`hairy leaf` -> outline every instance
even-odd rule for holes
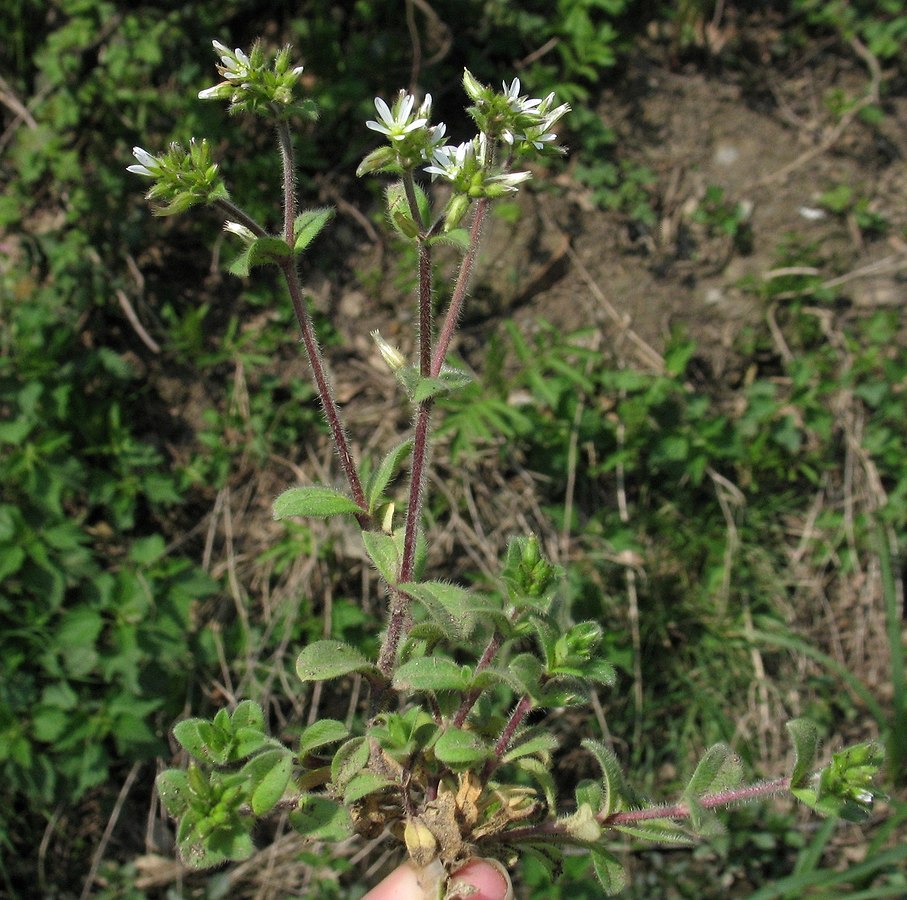
[[[524,736],[518,735],[511,747],[503,757],[504,762],[535,754],[547,754],[559,747],[559,741],[555,735],[546,731],[537,731]]]
[[[554,810],[556,806],[557,789],[549,765],[532,756],[518,758],[514,763],[515,767],[528,773],[540,786],[549,809]]]
[[[451,727],[441,734],[434,746],[434,753],[438,760],[455,769],[461,769],[468,768],[488,758],[492,752],[491,748],[486,745],[477,734],[461,729]]]
[[[346,808],[340,803],[320,795],[304,795],[298,803],[297,810],[290,814],[289,819],[292,826],[296,831],[314,840],[325,841],[341,841],[353,835],[353,824]]]
[[[607,896],[613,896],[623,891],[627,884],[627,877],[625,869],[613,855],[600,848],[590,848],[590,853],[596,876]]]
[[[228,753],[228,739],[221,729],[216,727],[208,721],[198,718],[190,718],[177,723],[173,729],[173,735],[183,748],[196,758],[209,764],[222,764],[227,761]]]
[[[391,585],[395,585],[398,580],[401,562],[401,556],[397,541],[390,535],[380,532],[367,532],[362,532],[362,538],[367,554],[384,580]]]
[[[163,806],[172,817],[179,818],[185,814],[190,805],[191,795],[187,773],[183,770],[169,769],[160,773],[156,779],[156,786]]]
[[[396,672],[393,683],[398,690],[433,691],[451,690],[464,691],[469,690],[471,679],[470,670],[445,657],[432,656],[413,659],[399,667]]]
[[[367,740],[363,737],[357,737],[349,740],[338,749],[331,762],[331,781],[335,788],[342,790],[352,779],[356,775],[362,771],[368,763],[369,757],[369,748]]]
[[[791,779],[791,789],[802,787],[807,783],[814,764],[819,741],[818,736],[818,730],[815,724],[807,719],[800,718],[786,722],[786,727],[794,745],[795,755],[795,761]]]
[[[296,661],[296,673],[303,682],[332,679],[354,672],[371,673],[378,670],[359,651],[348,644],[334,640],[322,640],[309,645],[302,650]]]
[[[370,514],[374,512],[380,502],[386,488],[412,449],[412,440],[407,440],[392,448],[384,457],[378,468],[369,479],[366,489],[366,493]]]
[[[273,518],[278,519],[299,516],[329,517],[334,515],[355,514],[363,511],[355,501],[336,489],[321,485],[289,488],[276,498],[273,504]]]
[[[742,779],[742,767],[739,759],[726,744],[720,743],[708,749],[699,763],[684,792],[685,797],[697,798],[707,793],[713,793],[737,787]]]
[[[343,801],[345,805],[349,806],[365,796],[393,785],[393,781],[385,777],[372,772],[361,772],[351,778],[344,790]]]
[[[612,750],[602,743],[591,739],[584,739],[580,744],[595,757],[603,772],[602,787],[602,805],[599,811],[607,816],[622,808],[627,792],[623,774],[618,759]]]
[[[237,257],[229,267],[230,273],[240,277],[248,277],[251,267],[273,263],[279,263],[291,257],[292,251],[288,244],[280,238],[269,236],[257,238]]]
[[[282,796],[289,782],[292,770],[292,754],[286,750],[273,749],[257,755],[243,766],[241,773],[250,779],[252,788],[249,802],[253,813],[260,816],[264,815],[274,807]]]
[[[265,723],[263,710],[259,704],[249,700],[244,700],[238,704],[231,717],[231,724],[234,730],[241,728],[257,729],[259,732],[263,732]]]
[[[429,582],[410,582],[400,585],[401,589],[420,603],[427,611],[432,621],[445,631],[446,636],[451,639],[463,639],[471,634],[475,626],[475,617],[471,608],[471,595],[467,590],[459,586],[437,581]]]
[[[313,750],[331,743],[345,739],[348,735],[348,730],[344,723],[331,719],[320,719],[304,729],[300,737],[298,751],[299,756],[302,757]]]
[[[335,210],[329,207],[314,209],[304,211],[297,216],[294,223],[295,250],[300,251],[306,249],[311,242],[334,216]]]

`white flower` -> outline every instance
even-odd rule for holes
[[[224,230],[237,236],[248,246],[252,244],[256,239],[256,235],[247,227],[239,223],[231,221],[226,221],[224,225]]]
[[[443,123],[439,123],[429,129],[428,137],[427,152],[433,151],[436,147],[442,143],[446,136],[446,125]]]
[[[223,64],[222,71],[223,76],[231,81],[245,81],[251,68],[251,63],[247,55],[239,47],[231,52],[227,47],[214,39],[212,43],[220,55]]]
[[[133,154],[139,164],[135,165],[131,165],[127,167],[127,171],[137,174],[149,177],[158,177],[161,173],[160,161],[142,148],[138,147],[133,147]]]
[[[439,176],[451,181],[455,180],[476,157],[476,139],[460,144],[456,147],[449,145],[435,149],[432,155],[435,164],[425,167],[425,172],[431,174],[434,178]]]
[[[374,102],[381,121],[370,120],[365,123],[367,127],[385,135],[392,140],[403,140],[406,135],[428,123],[427,115],[422,115],[424,109],[426,113],[430,110],[431,98],[429,94],[419,110],[416,118],[410,119],[415,100],[413,95],[402,92],[393,106],[395,111],[391,110],[382,98],[376,98]]]
[[[508,191],[516,191],[519,185],[531,178],[531,172],[526,171],[521,172],[503,173],[492,176],[487,179],[487,183],[499,185]]]
[[[397,371],[405,366],[407,363],[405,356],[395,347],[387,342],[381,335],[379,331],[375,330],[370,333],[377,346],[382,357],[392,371]]]

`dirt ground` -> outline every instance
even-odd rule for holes
[[[526,215],[514,228],[497,221],[490,237],[478,283],[490,283],[499,301],[525,323],[541,315],[566,330],[610,320],[616,346],[624,344],[627,361],[650,367],[655,360],[639,343],[625,340],[628,329],[657,351],[673,326],[685,326],[719,378],[729,363],[727,354],[740,327],[765,315],[751,296],[739,289],[742,279],[771,277],[779,242],[789,232],[833,246],[837,270],[827,277],[846,277],[851,305],[860,309],[904,304],[907,247],[898,237],[866,244],[854,227],[821,208],[818,197],[837,184],[849,185],[892,224],[892,234],[907,221],[907,97],[887,98],[885,123],[877,134],[856,120],[841,130],[823,110],[823,95],[840,89],[857,98],[867,91],[867,74],[853,63],[825,61],[821,70],[807,69],[776,84],[744,85],[701,74],[657,70],[632,77],[602,103],[600,114],[617,132],[619,154],[651,168],[657,178],[652,200],[660,220],[654,228],[636,233],[618,216],[593,208],[584,190],[567,182],[566,196],[553,201],[546,195],[525,195]],[[749,208],[753,249],[745,255],[735,251],[728,236],[712,234],[692,219],[710,184],[722,187],[728,200]]]

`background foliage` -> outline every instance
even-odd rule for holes
[[[714,4],[595,0],[520,3],[278,2],[119,3],[100,0],[14,0],[0,9],[0,100],[0,484],[0,883],[13,896],[37,877],[42,897],[77,895],[100,845],[119,863],[100,880],[114,896],[138,896],[131,862],[143,848],[168,852],[163,826],[144,832],[155,758],[171,758],[168,731],[175,719],[245,696],[268,700],[278,725],[291,733],[306,710],[285,677],[297,643],[325,635],[374,646],[375,634],[356,577],[344,579],[343,536],[298,525],[254,537],[256,477],[304,463],[321,432],[320,415],[288,334],[290,315],[267,281],[222,281],[216,222],[151,220],[126,167],[132,145],[157,146],[201,132],[232,150],[226,177],[257,215],[276,222],[270,137],[234,127],[193,95],[210,81],[209,40],[241,45],[256,35],[297,47],[322,109],[322,123],[299,143],[309,191],[331,204],[342,196],[368,215],[372,198],[351,176],[371,138],[360,123],[372,113],[371,98],[407,85],[431,91],[442,107],[464,65],[488,82],[517,73],[533,89],[553,90],[576,107],[570,175],[587,187],[595,203],[644,231],[656,222],[650,171],[616,153],[613,135],[595,109],[600,90],[640,55],[659,65],[717,66],[701,38]],[[678,332],[664,349],[660,375],[621,366],[588,332],[524,336],[513,326],[497,330],[470,393],[445,401],[444,444],[435,463],[455,487],[437,495],[430,513],[437,523],[469,513],[468,481],[489,471],[534,473],[537,501],[552,534],[571,532],[570,588],[577,616],[601,619],[628,688],[606,702],[607,722],[643,778],[652,780],[714,740],[736,741],[742,708],[776,721],[794,700],[783,691],[793,653],[806,680],[806,711],[835,735],[905,734],[903,680],[881,692],[868,674],[848,671],[806,642],[803,578],[818,579],[831,603],[847,603],[848,576],[885,568],[879,544],[907,527],[905,348],[900,310],[847,318],[845,289],[828,288],[821,276],[793,274],[749,286],[753,303],[772,310],[790,355],[781,354],[768,323],[738,336],[742,378],[714,385],[700,367],[695,337]],[[637,887],[638,896],[681,871],[697,897],[717,858],[744,868],[739,884],[819,870],[830,833],[807,839],[785,816],[738,814],[728,835],[697,854],[658,854]],[[907,19],[899,4],[794,2],[751,4],[754,21],[787,24],[773,50],[777,59],[858,39],[885,65],[891,85],[904,84]],[[341,227],[323,270],[398,291],[407,268],[386,262],[367,270],[346,258],[356,241]],[[873,239],[893,231],[860,197],[838,191],[825,196],[825,207]],[[738,208],[714,191],[699,212],[701,228],[747,241]],[[827,495],[798,573],[788,565],[784,534],[807,516],[819,486]],[[832,251],[778,236],[777,268],[833,268]],[[340,858],[320,880],[320,896],[343,896],[363,883],[362,870]],[[853,459],[869,460],[885,501],[853,504]],[[762,741],[736,747],[756,767],[777,750],[756,726]],[[752,641],[759,634],[768,687],[754,698]],[[549,888],[529,865],[524,882],[541,898],[583,888]],[[866,886],[895,867],[884,855],[849,886]],[[185,896],[217,896],[218,877],[180,887]],[[323,337],[344,357],[335,320],[323,309]],[[102,835],[125,785],[119,823],[112,846]],[[743,43],[721,65],[752,65]],[[632,581],[639,616],[628,629],[627,590]],[[314,873],[321,864],[297,848],[291,859]],[[230,521],[231,499],[239,498],[250,521]],[[887,598],[893,609],[899,558],[893,558]],[[325,697],[345,719],[347,697]],[[864,111],[869,120],[885,117],[884,104]],[[890,828],[870,848],[883,855]],[[647,578],[631,574],[645,558]]]

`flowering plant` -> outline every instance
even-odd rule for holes
[[[553,129],[570,110],[550,93],[542,99],[522,95],[518,78],[496,91],[465,71],[463,81],[478,134],[459,144],[446,144],[446,126],[432,123],[432,99],[401,92],[391,102],[375,99],[376,119],[365,124],[385,140],[360,163],[358,174],[387,173],[397,178],[386,191],[390,224],[418,250],[418,354],[412,361],[375,332],[374,342],[414,408],[414,433],[365,469],[354,455],[321,353],[298,269],[298,260],[333,217],[331,208],[298,208],[291,117],[315,118],[314,103],[301,95],[301,66],[291,66],[288,48],[270,55],[257,43],[248,55],[215,42],[223,81],[199,93],[201,99],[227,100],[232,112],[251,112],[274,120],[283,163],[283,225],[273,235],[232,201],[204,140],[157,155],[137,147],[131,171],[154,182],[147,196],[167,215],[210,204],[226,218],[224,229],[242,244],[230,271],[243,277],[260,264],[277,265],[285,281],[346,484],[293,486],[274,500],[275,518],[342,516],[358,526],[366,553],[388,593],[387,618],[376,659],[335,639],[316,641],[299,652],[295,671],[303,683],[361,675],[370,686],[369,711],[353,731],[340,721],[322,718],[302,730],[294,748],[267,734],[263,708],[248,699],[208,720],[189,718],[175,725],[174,737],[193,759],[187,770],[169,769],[157,778],[162,802],[178,821],[177,842],[184,861],[200,868],[251,855],[255,819],[283,809],[298,832],[322,841],[390,833],[398,838],[412,862],[440,891],[451,890],[448,875],[474,856],[492,857],[510,868],[521,855],[531,855],[554,873],[568,846],[586,852],[605,893],[618,892],[625,882],[623,868],[606,844],[619,832],[650,841],[684,842],[710,825],[715,807],[786,790],[823,812],[860,819],[872,807],[881,752],[874,743],[851,748],[815,775],[816,728],[802,719],[787,724],[798,756],[791,776],[741,787],[742,767],[725,744],[705,753],[678,805],[647,804],[624,780],[615,752],[596,739],[582,741],[601,769],[600,778],[579,782],[565,804],[549,768],[558,739],[542,725],[529,723],[530,713],[584,703],[592,686],[615,684],[615,670],[602,655],[603,631],[597,622],[570,623],[561,588],[562,571],[545,559],[534,535],[515,537],[507,547],[496,592],[480,593],[424,575],[425,537],[421,522],[431,439],[431,413],[438,395],[460,389],[470,378],[445,362],[468,291],[490,203],[523,187],[532,177],[529,160],[562,152]],[[463,254],[439,328],[433,310],[433,250],[439,241],[454,243]],[[404,466],[409,470],[406,496],[393,498],[391,484]],[[446,183],[446,192],[432,191],[431,182]]]

